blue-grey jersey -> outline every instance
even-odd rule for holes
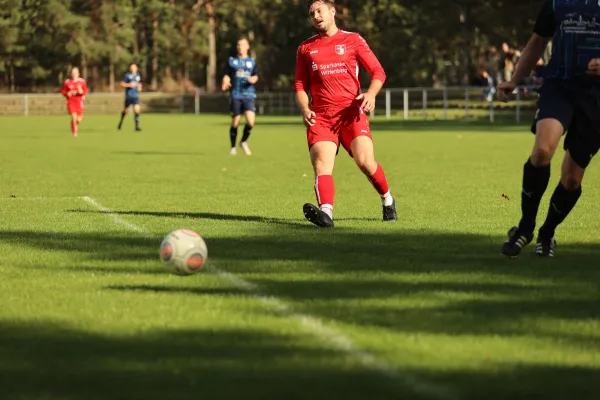
[[[251,76],[257,76],[257,67],[256,60],[250,57],[243,58],[237,57],[230,57],[223,73],[231,78],[231,85],[230,94],[233,99],[251,99],[256,98],[256,90],[254,85],[249,83],[248,80]]]
[[[135,86],[132,88],[125,88],[125,96],[128,98],[134,98],[139,97],[138,85],[141,83],[141,77],[139,73],[134,74],[130,72],[128,72],[124,74],[124,76],[121,82],[128,83],[135,83]]]

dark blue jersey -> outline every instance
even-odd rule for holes
[[[544,71],[544,78],[554,79],[591,84],[600,84],[600,77],[587,77],[586,72],[590,61],[595,58],[600,58],[600,1],[594,0],[548,0],[544,4],[536,22],[534,32],[543,37],[552,37],[552,54],[549,62]]]
[[[224,75],[231,77],[231,85],[230,94],[233,99],[252,99],[256,98],[256,90],[254,85],[249,83],[248,80],[251,76],[257,76],[257,65],[255,59],[248,57],[244,58],[236,57],[230,57],[225,68]]]
[[[134,74],[130,72],[126,72],[122,80],[123,83],[135,83],[135,86],[132,88],[125,88],[125,96],[128,98],[135,98],[139,97],[138,85],[141,83],[141,77],[139,73]]]

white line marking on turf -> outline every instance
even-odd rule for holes
[[[233,285],[245,291],[251,296],[261,301],[266,308],[276,312],[282,316],[299,322],[307,331],[318,338],[324,343],[357,360],[364,366],[396,381],[400,381],[414,392],[437,400],[457,400],[458,398],[447,389],[430,382],[425,381],[411,374],[398,371],[390,365],[371,354],[358,348],[351,339],[339,332],[324,325],[320,319],[312,316],[294,311],[291,307],[275,297],[266,295],[261,292],[258,286],[235,275],[212,266],[208,266],[208,270],[216,274]],[[111,210],[105,207],[89,196],[83,196],[82,200],[109,216],[113,222],[146,237],[160,239],[149,231],[125,220]]]
[[[92,198],[88,196],[81,197],[85,202],[94,207],[108,216],[117,224],[126,227],[126,228],[139,234],[146,237],[156,237],[153,235],[147,230],[134,224],[130,223],[122,218],[111,210],[103,206],[96,201]]]
[[[7,201],[41,201],[62,200],[71,200],[80,199],[82,198],[77,196],[73,196],[71,197],[4,197],[0,198],[0,200]]]

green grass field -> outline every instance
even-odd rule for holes
[[[497,399],[599,399],[600,390],[600,166],[591,164],[578,206],[557,233],[557,257],[549,260],[538,260],[529,247],[518,260],[506,260],[498,252],[507,230],[518,220],[521,172],[533,141],[525,126],[373,120],[377,159],[383,165],[397,200],[400,222],[383,225],[379,198],[348,156],[341,151],[336,165],[336,229],[322,231],[303,220],[301,204],[314,201],[313,180],[303,129],[296,118],[259,118],[252,140],[253,156],[228,156],[228,117],[143,115],[141,133],[133,132],[131,118],[122,132],[116,132],[116,116],[88,116],[76,140],[70,136],[68,117],[2,118],[0,126],[0,398],[7,399]],[[191,277],[176,277],[164,272],[158,258],[159,241],[170,231],[186,227],[202,234],[208,245],[210,270]],[[541,208],[545,217],[549,197],[558,178],[560,151],[553,166],[552,183]]]

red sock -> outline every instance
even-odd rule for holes
[[[77,132],[77,125],[76,121],[73,121],[72,119],[71,124],[71,129],[73,134],[76,134]]]
[[[389,186],[384,172],[381,166],[379,164],[374,174],[368,177],[369,180],[378,193],[383,196],[389,192]]]
[[[315,192],[318,204],[320,206],[323,204],[327,204],[333,207],[334,201],[335,190],[334,185],[334,181],[332,175],[322,175],[316,177],[315,182]]]

